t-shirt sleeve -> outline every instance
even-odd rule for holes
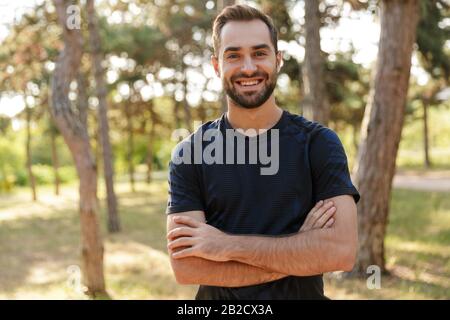
[[[356,203],[360,200],[360,196],[357,190],[353,184],[349,172],[347,158],[344,149],[340,140],[336,133],[329,128],[321,127],[312,137],[310,143],[310,163],[312,172],[313,192],[314,202],[341,195],[352,195]]]
[[[183,141],[175,148],[170,162],[169,163],[169,175],[168,179],[169,187],[169,191],[166,214],[171,214],[181,212],[196,210],[200,210],[204,211],[200,182],[196,170],[195,164],[191,161],[183,161],[181,156],[183,152],[190,152],[189,144],[187,141]]]

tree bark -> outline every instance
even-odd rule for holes
[[[100,140],[102,146],[103,170],[107,194],[108,218],[108,231],[111,233],[120,232],[120,222],[117,210],[117,200],[114,188],[114,174],[112,149],[109,136],[109,127],[107,113],[108,108],[106,100],[107,91],[102,63],[101,42],[99,31],[98,23],[93,0],[87,0],[86,4],[87,8],[88,23],[91,52],[96,85],[96,90],[99,103],[98,108],[98,113]]]
[[[237,1],[233,0],[217,0],[217,13],[219,14],[225,7],[235,5]],[[223,113],[227,112],[228,106],[227,95],[224,90],[223,90],[220,96],[220,102],[221,112]]]
[[[360,129],[358,125],[359,124],[353,123],[352,126],[352,142],[355,149],[356,150],[360,149],[359,148],[358,133]]]
[[[147,165],[147,184],[151,183],[152,179],[153,163],[153,149],[155,132],[156,122],[156,117],[155,112],[153,109],[153,103],[150,103],[149,106],[150,119],[150,123],[149,138],[147,146],[147,157],[146,161]]]
[[[51,142],[52,158],[52,162],[54,175],[54,179],[55,195],[59,195],[60,193],[60,186],[59,165],[59,159],[56,144],[56,135],[55,131],[51,128],[50,135]]]
[[[395,171],[395,163],[403,125],[410,72],[412,51],[416,36],[416,28],[419,17],[419,4],[417,0],[389,1],[385,0],[381,2],[381,30],[377,63],[374,80],[364,117],[361,130],[361,140],[355,172],[356,180],[361,196],[358,206],[359,253],[353,273],[365,274],[369,265],[378,265],[382,271],[386,271],[384,252],[384,240],[388,218],[390,196],[392,181]]]
[[[217,0],[217,10],[219,14],[225,7],[234,5],[235,3],[236,5],[236,0]]]
[[[71,81],[75,79],[81,61],[83,40],[80,30],[75,28],[67,28],[67,7],[71,2],[60,0],[54,0],[59,22],[63,30],[64,47],[58,58],[53,75],[51,87],[52,95],[52,116],[72,154],[80,181],[79,194],[82,252],[84,282],[87,287],[87,294],[93,297],[107,296],[105,286],[103,266],[103,245],[97,219],[98,211],[97,186],[97,178],[96,167],[89,142],[89,138],[86,127],[82,123],[77,115],[72,111],[68,95]]]
[[[26,101],[26,121],[27,127],[26,125],[27,130],[26,139],[26,163],[29,180],[30,187],[32,192],[32,200],[37,202],[36,182],[34,174],[32,168],[31,142],[31,111],[30,107]]]
[[[175,96],[174,98],[174,109],[173,114],[174,112],[174,117],[176,129],[181,128],[181,119],[179,114],[179,110],[181,105],[180,102],[175,100]]]
[[[129,180],[132,193],[133,192],[135,192],[135,180],[134,175],[135,171],[133,159],[134,149],[134,136],[131,111],[130,111],[128,106],[124,106],[125,110],[128,139],[128,143],[127,158],[128,166]]]
[[[187,73],[185,68],[183,64],[183,74],[184,76],[182,84],[183,86],[183,107],[185,122],[186,128],[190,133],[192,130],[192,123],[191,110],[189,104],[187,100]]]
[[[325,84],[324,70],[325,62],[322,53],[320,43],[320,21],[319,0],[309,0],[305,2],[305,55],[303,72],[304,96],[302,111],[304,116],[309,119],[320,123],[326,125],[328,124],[330,111]]]
[[[424,164],[426,169],[432,168],[431,167],[431,163],[429,155],[429,140],[428,119],[428,113],[429,101],[428,99],[424,99],[422,103],[423,105],[423,128],[424,136],[423,134],[424,142]]]
[[[87,89],[88,84],[87,83],[86,75],[80,70],[79,69],[77,76],[77,100],[78,108],[77,108],[80,121],[83,127],[87,129],[88,127],[88,113],[89,105]]]

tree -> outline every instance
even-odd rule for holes
[[[366,108],[361,131],[361,140],[357,163],[354,170],[356,177],[356,183],[362,196],[358,204],[359,252],[353,273],[365,273],[369,265],[377,265],[385,272],[384,244],[389,208],[389,204],[392,181],[395,171],[395,163],[403,125],[410,72],[412,51],[416,36],[416,29],[419,18],[419,0],[394,1],[384,0],[381,3],[381,30],[377,63],[371,94]]]
[[[217,0],[216,6],[217,8],[217,14],[219,14],[225,7],[234,5],[236,4],[236,0]],[[226,95],[225,90],[222,90],[220,98],[220,102],[221,110],[222,113],[227,112],[227,99]]]
[[[105,80],[104,71],[102,65],[101,38],[100,40],[98,23],[93,0],[87,0],[86,4],[88,21],[89,35],[93,68],[95,77],[96,89],[98,100],[98,115],[101,146],[102,146],[103,169],[107,195],[108,217],[108,230],[112,233],[120,231],[120,222],[117,210],[117,200],[114,189],[114,178],[113,157],[111,145],[109,137],[109,127],[107,113],[108,108],[106,99],[107,91]]]
[[[59,173],[59,158],[57,149],[56,144],[58,132],[56,127],[55,127],[53,123],[49,129],[50,138],[51,140],[52,162],[53,169],[54,175],[54,179],[55,195],[59,195],[60,193],[60,187],[61,181]]]
[[[429,107],[435,102],[435,95],[447,84],[450,77],[450,58],[445,49],[445,44],[450,35],[450,28],[440,26],[445,17],[449,16],[450,10],[450,6],[443,1],[439,0],[433,0],[421,2],[422,15],[417,28],[417,43],[420,62],[432,79],[425,89],[420,98],[423,109],[423,130],[424,162],[425,168],[430,168],[432,164],[429,153],[429,144],[428,113]]]
[[[26,107],[25,106],[26,118],[26,127],[27,131],[26,138],[26,163],[29,180],[30,185],[32,192],[32,197],[33,201],[37,201],[36,186],[36,182],[35,177],[33,173],[32,167],[31,150],[31,121],[32,111],[26,97],[25,99],[25,103]]]
[[[146,159],[147,171],[147,175],[146,180],[148,184],[150,183],[152,179],[153,163],[153,147],[155,136],[155,132],[157,121],[157,117],[156,113],[154,109],[153,101],[150,101],[148,105],[149,121],[149,125],[150,127],[148,132],[147,155]]]
[[[54,0],[55,7],[58,15],[58,20],[63,32],[64,47],[60,53],[56,63],[52,79],[51,93],[52,101],[52,116],[72,154],[80,181],[79,190],[82,250],[84,281],[87,287],[87,292],[90,296],[95,297],[107,295],[105,285],[103,267],[103,245],[97,219],[98,211],[97,186],[97,176],[94,158],[90,147],[87,129],[73,111],[68,96],[71,81],[75,79],[81,62],[83,41],[81,33],[77,28],[69,28],[67,24],[68,20],[66,14],[69,2],[62,0]]]
[[[325,87],[324,67],[325,63],[320,45],[320,21],[319,0],[307,0],[305,3],[305,54],[304,65],[302,69],[303,73],[303,80],[305,95],[303,102],[303,114],[307,118],[321,123],[327,125],[329,118],[329,104]]]

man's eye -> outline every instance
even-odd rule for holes
[[[255,55],[258,56],[264,56],[267,54],[264,52],[256,52]]]
[[[229,59],[233,59],[238,58],[238,55],[236,54],[231,54],[226,57]]]

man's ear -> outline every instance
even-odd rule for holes
[[[217,76],[220,77],[220,71],[219,62],[218,58],[214,55],[212,55],[211,58],[211,62],[213,66]]]

